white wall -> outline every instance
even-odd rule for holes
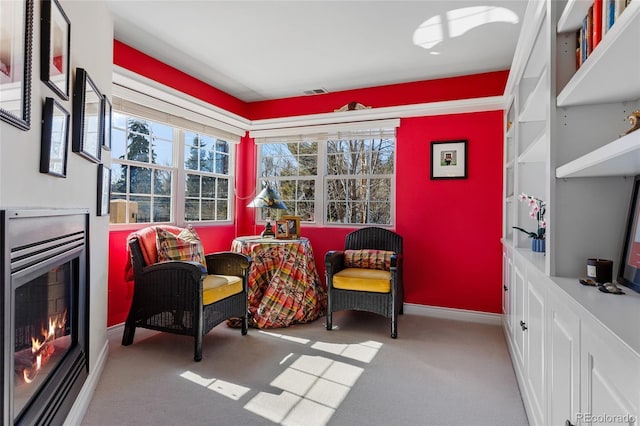
[[[68,101],[62,100],[40,80],[40,30],[41,2],[36,0],[34,4],[34,13],[31,92],[31,129],[27,131],[20,130],[0,120],[0,208],[88,208],[90,212],[90,374],[94,372],[95,363],[106,344],[108,249],[108,216],[97,217],[97,175],[98,165],[87,160],[71,151],[71,130],[69,135],[67,177],[59,178],[39,172],[42,109],[45,97],[53,97],[72,114],[72,95]],[[71,22],[71,47],[70,62],[72,91],[76,67],[85,68],[101,91],[111,99],[112,64],[113,60],[113,20],[105,2],[101,0],[82,1],[60,0],[61,6]],[[103,163],[110,164],[109,151],[102,151]]]

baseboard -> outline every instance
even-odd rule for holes
[[[107,337],[108,341],[114,335],[120,335],[120,337],[123,333],[124,327],[124,322],[122,322],[107,328]]]
[[[123,322],[107,328],[107,340],[114,340],[119,345],[124,332],[124,327],[125,323]],[[137,327],[135,333],[136,342],[157,334],[161,332],[153,330]]]
[[[413,304],[409,303],[404,303],[404,313],[418,315],[454,320],[496,325],[502,325],[502,315],[498,314],[452,308],[448,308],[424,305]]]
[[[108,358],[109,348],[109,342],[107,339],[96,361],[93,371],[89,373],[88,377],[83,386],[65,421],[64,426],[69,426],[81,424],[91,401],[96,388],[101,377]]]

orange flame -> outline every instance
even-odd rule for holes
[[[45,362],[55,351],[53,343],[56,337],[56,330],[60,329],[64,329],[66,322],[66,310],[61,316],[59,315],[49,318],[48,323],[48,328],[43,328],[41,332],[44,339],[41,342],[39,339],[31,338],[32,344],[31,351],[35,358],[32,368],[25,368],[23,371],[23,376],[25,383],[32,383]]]

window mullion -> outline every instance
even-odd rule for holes
[[[314,205],[314,216],[316,219],[316,223],[324,226],[326,223],[327,197],[327,187],[326,183],[327,171],[327,141],[318,142],[318,155],[317,174],[315,178],[315,194],[322,194],[321,198],[316,195],[316,199]],[[319,220],[316,218],[322,218]]]
[[[184,166],[185,163],[184,154],[186,148],[185,133],[184,131],[178,128],[174,128],[174,138],[177,142],[174,147],[174,158],[176,158],[175,170],[176,174],[176,178],[172,184],[172,190],[175,195],[173,198],[173,210],[175,214],[174,220],[178,226],[184,226],[185,222],[185,201],[186,197],[185,192],[186,172]]]

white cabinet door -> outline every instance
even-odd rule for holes
[[[525,346],[525,377],[530,398],[533,417],[531,424],[545,424],[545,385],[546,381],[545,362],[545,308],[544,287],[541,276],[533,270],[529,270],[527,275],[525,323],[523,327],[526,341]]]
[[[524,271],[519,267],[518,262],[514,262],[514,273],[511,291],[512,293],[512,317],[513,333],[512,338],[516,361],[518,370],[523,372],[524,361],[526,329],[525,312],[525,280]]]
[[[640,357],[598,324],[582,327],[581,346],[581,411],[578,415],[578,423],[587,425],[596,424],[616,424],[634,426],[638,425],[640,413]]]
[[[507,335],[511,335],[513,327],[511,312],[511,294],[513,267],[512,258],[506,246],[503,250],[503,276],[502,303],[503,325],[505,327]]]
[[[579,411],[580,347],[580,318],[564,304],[548,297],[549,321],[549,368],[550,394],[548,412],[550,425],[564,425],[567,420],[574,425],[578,424],[576,416]]]

